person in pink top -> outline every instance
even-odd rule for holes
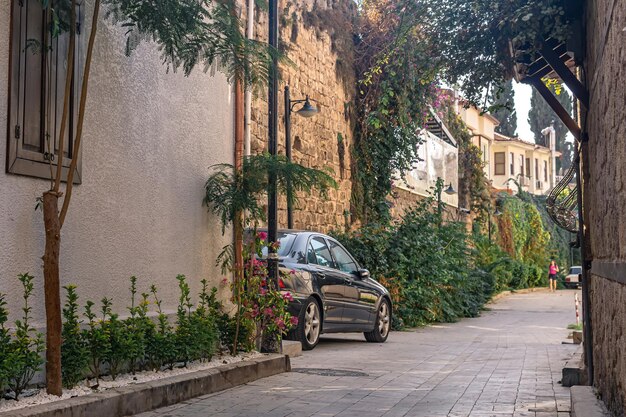
[[[559,268],[555,261],[556,260],[552,260],[549,267],[549,279],[550,291],[556,291],[557,285],[557,273],[559,272]]]

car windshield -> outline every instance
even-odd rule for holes
[[[284,257],[288,256],[290,252],[296,237],[296,233],[282,232],[278,232],[277,237],[280,244],[278,251],[278,257]],[[263,258],[267,257],[268,250],[265,246],[262,250],[262,254]]]
[[[569,273],[570,274],[581,274],[581,267],[571,267]]]

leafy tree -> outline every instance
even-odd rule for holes
[[[541,134],[541,130],[551,125],[554,125],[556,136],[556,150],[562,152],[562,157],[557,160],[557,171],[562,167],[564,171],[571,166],[573,158],[573,144],[566,141],[569,130],[540,95],[533,89],[531,100],[531,108],[528,114],[528,120],[531,129],[534,134],[535,142],[542,145],[548,145],[545,141],[545,137]],[[555,97],[567,112],[571,114],[573,107],[573,101],[572,97],[565,89],[561,88],[556,89],[551,85],[548,87],[555,93]]]
[[[506,136],[515,137],[517,134],[517,114],[515,108],[514,98],[513,81],[511,80],[503,84],[502,89],[498,89],[492,94],[490,106],[492,107],[491,113],[500,123],[496,130]]]
[[[561,42],[566,39],[570,31],[562,0],[504,0],[500,1],[484,0],[441,0],[436,2],[431,2],[423,27],[425,33],[434,40],[433,44],[438,50],[437,55],[441,60],[442,75],[449,85],[456,85],[460,87],[471,104],[484,108],[494,89],[502,90],[504,82],[512,78],[516,63],[530,63],[538,57],[538,50],[546,39],[551,38]],[[511,44],[515,51],[515,56],[511,57]]]

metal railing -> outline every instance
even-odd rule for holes
[[[547,212],[557,225],[569,231],[574,233],[578,232],[578,195],[579,191],[577,186],[570,188],[569,185],[575,177],[575,165],[573,164],[561,178],[556,185],[550,192],[547,198],[546,203]]]

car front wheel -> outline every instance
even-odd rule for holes
[[[371,332],[364,332],[365,338],[368,342],[372,342],[381,343],[386,341],[388,337],[391,325],[391,310],[389,300],[383,299],[380,304],[377,313],[376,321],[374,329]]]
[[[314,298],[309,297],[300,311],[298,319],[298,325],[296,329],[296,339],[301,342],[303,350],[311,350],[318,344],[321,331],[321,316],[319,303]]]

